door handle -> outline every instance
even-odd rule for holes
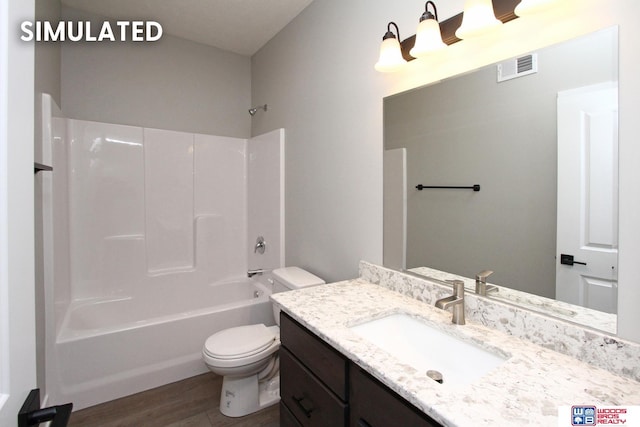
[[[566,265],[573,266],[574,264],[587,265],[587,263],[583,262],[575,261],[573,255],[563,254],[561,254],[561,261],[560,259],[561,264]]]

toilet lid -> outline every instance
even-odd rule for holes
[[[222,359],[245,357],[261,352],[272,344],[276,338],[276,334],[270,329],[263,324],[250,325],[230,328],[214,334],[207,339],[204,346],[206,353],[212,357]]]

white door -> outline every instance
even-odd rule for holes
[[[19,409],[31,389],[36,387],[36,372],[34,294],[34,220],[33,212],[34,190],[33,168],[34,90],[33,74],[34,60],[33,44],[19,41],[18,23],[26,19],[34,19],[34,0],[0,0],[0,426],[16,426]]]
[[[618,106],[617,83],[610,82],[558,93],[558,196],[556,299],[606,312],[615,313],[617,305],[618,204]]]

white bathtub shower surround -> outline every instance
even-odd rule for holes
[[[195,167],[195,158],[203,156],[199,149],[196,135],[155,129],[144,129],[144,184],[144,232],[146,247],[147,273],[154,274],[176,271],[189,271],[195,269],[195,223],[199,217],[195,212],[195,201],[205,195],[195,192],[194,184],[200,177]],[[231,181],[241,177],[233,176]]]
[[[56,400],[73,401],[75,410],[206,372],[200,353],[202,342],[214,331],[251,323],[273,324],[273,316],[269,300],[270,288],[248,279],[243,282],[205,285],[187,298],[175,287],[149,300],[131,298],[107,302],[73,303],[67,313],[55,347],[58,362]]]
[[[45,154],[50,149],[53,163],[52,182],[44,201],[45,265],[53,266],[45,270],[46,347],[46,391],[48,401],[54,404],[73,401],[75,410],[207,371],[199,356],[205,338],[221,329],[253,323],[274,324],[272,312],[265,294],[271,291],[268,274],[250,281],[245,276],[249,265],[248,226],[256,221],[246,202],[253,185],[260,185],[259,192],[273,195],[280,207],[281,183],[251,178],[250,170],[281,170],[285,133],[281,129],[252,140],[67,119],[49,98],[44,100],[50,111],[43,118]],[[278,253],[259,266],[268,270],[281,267],[281,220],[278,212],[254,231],[269,237],[270,247]],[[263,154],[249,160],[255,144],[265,145],[257,150]]]
[[[247,238],[248,254],[248,269],[263,269],[272,266],[284,266],[284,244],[285,240],[284,229],[284,181],[285,177],[284,162],[284,129],[280,129],[252,138],[253,143],[248,146],[248,213],[249,217]],[[264,253],[255,252],[256,239],[260,236],[264,237],[266,244]]]
[[[65,315],[58,337],[58,343],[67,342],[107,334],[114,331],[125,330],[165,321],[177,315],[187,317],[215,311],[220,311],[263,302],[271,293],[271,288],[256,280],[244,279],[238,281],[222,282],[198,286],[197,292],[186,293],[169,283],[157,286],[147,298],[119,298],[107,300],[74,301]],[[215,307],[211,304],[215,300]]]
[[[68,176],[71,279],[73,299],[101,298],[121,295],[132,296],[140,287],[145,295],[144,283],[151,283],[164,274],[189,273],[181,275],[182,283],[209,283],[241,276],[246,270],[246,247],[244,243],[247,225],[247,141],[242,139],[193,134],[69,119]]]

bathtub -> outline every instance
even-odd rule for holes
[[[143,298],[127,297],[97,301],[74,302],[69,306],[56,339],[55,350],[57,384],[53,397],[56,402],[73,402],[76,410],[207,372],[207,368],[201,358],[201,349],[207,337],[222,329],[255,323],[275,324],[270,299],[271,289],[258,281],[246,280],[199,286],[186,292],[175,292],[181,290],[174,285],[156,287]]]

